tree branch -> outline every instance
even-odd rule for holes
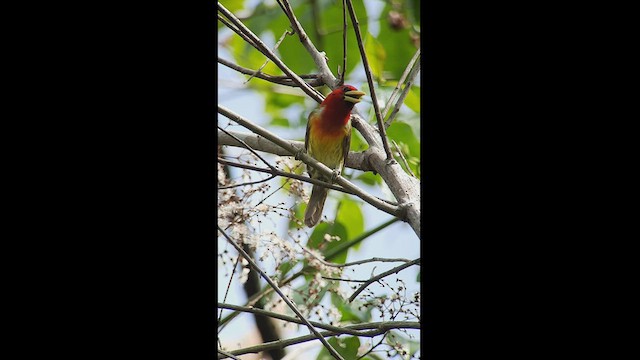
[[[240,306],[223,303],[217,303],[218,308],[233,310],[258,314],[293,323],[304,325],[304,322],[294,317],[289,316],[260,309],[253,307]],[[366,335],[366,332],[350,329],[346,329],[342,326],[336,326],[309,320],[309,322],[315,327],[330,331],[357,336],[362,336]]]
[[[351,0],[346,0],[356,37],[364,67],[365,72],[369,86],[370,93],[377,121],[378,127],[384,150],[387,156],[387,161],[391,162],[394,161],[386,136],[386,132],[383,124],[383,120],[378,103],[370,67],[366,54],[357,18]]]
[[[421,327],[419,322],[404,321],[395,321],[391,322],[381,322],[358,324],[345,326],[344,328],[349,329],[362,330],[369,329],[369,331],[359,336],[368,337],[374,337],[383,334],[392,329],[420,329]],[[314,340],[317,339],[311,335],[307,335],[290,339],[275,341],[232,351],[228,353],[235,355],[241,355],[249,353],[256,353],[275,348],[283,348],[292,345]],[[323,337],[331,337],[341,334],[330,331],[325,331],[320,333]],[[219,355],[218,359],[223,359],[226,357],[220,357]]]
[[[280,156],[292,156],[290,152],[259,135],[252,133],[246,133],[227,130],[228,134],[232,134],[237,138],[241,139],[255,150],[269,153]],[[345,167],[363,171],[372,171],[373,169],[369,164],[366,154],[363,152],[358,152],[350,151],[345,161]],[[238,142],[232,137],[219,131],[218,134],[218,143],[222,145],[234,146],[238,147],[243,145]],[[304,142],[300,141],[290,140],[288,141],[299,151],[304,150]]]
[[[227,357],[231,358],[235,360],[242,360],[232,354],[229,353],[223,350],[219,349],[217,349],[217,352]]]
[[[255,77],[259,78],[266,81],[281,85],[293,87],[298,87],[297,83],[294,83],[292,79],[286,76],[276,76],[267,74],[246,68],[230,62],[222,58],[218,57],[218,63],[226,66],[243,74],[250,75],[255,74]],[[317,75],[313,74],[309,75],[300,75],[301,78],[306,79],[312,79],[306,83],[310,86],[315,87],[321,86],[324,84],[321,79],[319,79]]]
[[[288,151],[306,164],[318,169],[320,173],[330,178],[334,175],[333,170],[309,155],[305,152],[300,151],[289,141],[287,141],[231,111],[224,106],[218,105],[218,112],[230,119],[260,135],[272,141]],[[397,207],[381,201],[377,198],[370,195],[340,175],[334,181],[344,188],[353,192],[364,201],[379,209],[395,216],[402,214]]]

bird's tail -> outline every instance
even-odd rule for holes
[[[324,205],[328,193],[328,189],[320,186],[314,185],[312,188],[312,193],[305,212],[305,223],[308,227],[312,227],[316,225],[321,218]]]

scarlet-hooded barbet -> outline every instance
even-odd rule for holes
[[[351,111],[354,105],[359,102],[365,93],[350,85],[342,85],[331,92],[318,107],[310,113],[305,135],[305,147],[308,154],[337,173],[341,173],[350,148],[351,130]],[[305,224],[309,227],[315,226],[321,218],[324,205],[329,189],[318,185],[314,185],[305,213]],[[307,167],[311,178],[329,182],[333,179],[324,176],[318,171],[312,167]]]

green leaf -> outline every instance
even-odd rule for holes
[[[346,195],[340,202],[338,206],[338,210],[335,221],[342,224],[346,229],[347,237],[342,240],[347,240],[353,238],[363,232],[364,228],[364,221],[361,209],[361,204],[357,203]]]
[[[322,300],[330,289],[334,289],[337,285],[335,281],[328,281],[330,285],[320,288],[319,291],[312,298],[308,299],[303,299],[302,295],[305,295],[309,293],[309,285],[311,284],[310,280],[315,276],[313,275],[309,276],[305,275],[306,282],[295,290],[294,293],[299,295],[299,298],[294,297],[295,302],[298,304],[304,303],[309,309],[312,309],[318,305],[319,305]]]
[[[363,306],[360,308],[353,304],[347,303],[341,297],[334,293],[331,293],[331,301],[334,306],[339,310],[342,315],[340,322],[358,323],[362,323],[371,321],[371,314],[373,307],[367,307]]]
[[[268,31],[270,26],[274,19],[284,15],[280,7],[275,2],[269,5],[267,2],[259,2],[257,6],[254,8],[251,16],[243,21],[244,24],[255,33],[258,37],[262,38],[264,32]],[[282,34],[284,30],[284,28],[276,37],[276,42]]]
[[[365,51],[372,73],[378,81],[382,81],[383,77],[384,63],[386,59],[387,55],[385,50],[381,43],[376,39],[368,32],[365,39]]]
[[[360,342],[358,337],[352,336],[347,337],[333,337],[328,340],[328,343],[346,360],[353,360],[357,359],[357,353],[360,346]],[[334,358],[324,346],[316,359],[319,360],[335,360]]]
[[[388,18],[389,12],[394,10],[390,2],[388,2],[381,14],[380,27],[380,33],[377,40],[382,44],[388,55],[384,68],[390,78],[399,79],[418,48],[413,43],[410,34],[410,29],[406,28],[396,29],[391,26]]]
[[[280,277],[281,280],[285,278],[285,275],[296,265],[291,262],[292,261],[287,261],[282,263],[281,263],[279,267],[280,273],[281,274]]]
[[[350,147],[351,151],[365,151],[369,147],[368,145],[361,135],[356,131],[352,131],[352,134]]]
[[[232,34],[229,40],[226,44],[238,65],[253,70],[257,70],[264,64],[267,59],[265,56],[256,49],[250,45],[236,34]],[[248,84],[253,87],[271,87],[272,84],[259,79],[253,78]],[[269,61],[266,66],[262,70],[263,73],[273,74],[278,68],[273,62]],[[249,75],[244,76],[248,79]]]
[[[314,41],[319,51],[324,51],[329,60],[328,65],[330,70],[337,75],[338,66],[342,67],[343,59],[343,14],[342,1],[331,1],[321,5],[321,9],[319,15],[320,18],[321,30],[327,34],[322,37],[322,44]],[[347,57],[346,70],[345,74],[350,74],[358,64],[362,62],[353,24],[347,8]],[[368,18],[365,5],[363,1],[353,1],[352,3],[360,28],[361,35],[364,38],[368,32]],[[315,32],[312,27],[304,27],[311,39],[315,38]]]
[[[399,332],[394,330],[390,330],[385,338],[385,342],[391,346],[396,343],[402,344],[402,347],[409,353],[406,355],[412,355],[419,351],[421,347],[419,341],[412,340],[406,337]]]
[[[409,0],[410,11],[408,12],[412,21],[416,23],[416,25],[420,26],[420,6],[421,0]]]
[[[298,74],[306,74],[315,71],[315,64],[309,54],[300,41],[298,35],[287,36],[280,45],[277,51],[282,61],[294,72]],[[307,1],[297,4],[292,4],[293,11],[312,41],[315,43],[311,29],[311,6]],[[283,12],[278,8],[279,14],[272,18],[268,28],[272,33],[276,42],[286,30],[291,30],[291,26],[289,20]]]
[[[417,113],[420,113],[420,88],[416,86],[412,86],[410,90],[408,92],[406,97],[404,101],[404,105],[405,105]]]
[[[415,157],[420,157],[420,141],[416,136],[410,125],[404,122],[394,121],[387,130],[387,136],[391,139],[395,140],[399,145],[406,144],[409,150],[409,155]]]
[[[419,137],[417,137],[411,126],[404,122],[398,121],[394,121],[387,130],[387,134],[390,139],[395,140],[401,150],[411,169],[411,170],[416,177],[420,178],[420,146]],[[400,158],[396,156],[397,161],[402,162]],[[403,168],[405,167],[403,163]]]
[[[323,255],[329,250],[338,246],[343,242],[347,240],[347,230],[343,224],[335,221],[333,224],[323,223],[316,225],[308,241],[307,246],[311,249],[319,249]],[[332,263],[342,264],[346,261],[348,249],[346,251],[342,252],[331,259]],[[325,234],[329,234],[331,236],[339,236],[340,240],[334,240],[327,242],[324,238]]]
[[[371,172],[363,172],[363,173],[356,177],[356,179],[357,179],[365,183],[365,184],[373,186],[382,184],[382,179],[380,175],[379,174],[375,174],[375,175]]]
[[[302,202],[299,203],[299,204],[294,207],[295,217],[295,218],[299,220],[303,223],[304,215],[307,205],[306,203]],[[293,229],[298,228],[299,225],[295,222],[291,220],[290,219],[288,229]]]
[[[270,125],[275,126],[285,127],[289,127],[289,123],[288,119],[280,117],[275,117],[270,121]]]

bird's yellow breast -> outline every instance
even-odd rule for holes
[[[344,162],[344,140],[346,136],[350,135],[351,127],[350,123],[335,129],[327,129],[320,125],[319,117],[311,117],[309,127],[308,151],[310,155],[330,168],[341,170]]]

